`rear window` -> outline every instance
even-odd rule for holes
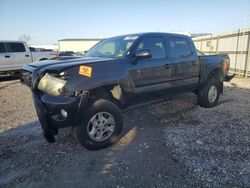
[[[36,52],[36,49],[32,47],[29,47],[30,51],[32,52]]]
[[[0,53],[5,53],[6,51],[4,43],[0,43]]]
[[[173,58],[174,57],[186,57],[193,54],[192,53],[189,43],[189,41],[187,39],[179,37],[171,37],[169,38],[170,46]]]
[[[11,52],[25,52],[26,50],[25,49],[25,45],[24,47],[23,43],[7,43],[8,45],[8,51]]]

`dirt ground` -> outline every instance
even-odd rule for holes
[[[89,151],[83,148],[73,137],[71,129],[64,129],[59,131],[58,142],[51,144],[47,143],[41,133],[41,129],[36,116],[30,92],[28,88],[20,84],[17,80],[0,82],[0,187],[21,187],[25,188],[34,187],[110,187],[118,188],[125,187],[228,187],[250,187],[250,79],[234,78],[230,83],[226,83],[224,93],[220,96],[219,105],[210,109],[201,108],[197,104],[197,100],[195,94],[187,94],[178,96],[174,99],[161,101],[130,108],[124,112],[124,125],[123,136],[114,146],[98,151]]]

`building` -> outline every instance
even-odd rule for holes
[[[59,51],[67,51],[82,52],[87,51],[96,44],[102,40],[103,39],[63,39],[58,41],[59,49]]]
[[[40,49],[45,49],[49,50],[58,51],[58,44],[46,45],[32,45],[31,43],[30,47],[32,47]]]

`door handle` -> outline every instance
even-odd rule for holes
[[[6,55],[5,58],[10,58],[10,56],[8,55]]]
[[[169,64],[165,64],[164,66],[167,70],[168,69],[170,68]]]
[[[25,57],[29,57],[28,53],[27,55],[26,53]]]

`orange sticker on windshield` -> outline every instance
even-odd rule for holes
[[[84,66],[80,66],[79,73],[81,75],[88,76],[86,77],[91,77],[92,75],[92,67]]]

